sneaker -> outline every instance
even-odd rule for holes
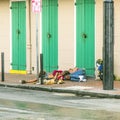
[[[84,79],[81,81],[85,82],[88,80]]]
[[[82,81],[84,78],[84,76],[82,75],[79,76],[80,81]]]

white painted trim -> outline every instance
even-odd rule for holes
[[[40,55],[42,52],[42,11],[41,9],[40,16]]]
[[[95,5],[95,9],[94,12],[95,10],[94,16],[95,20],[94,18],[94,29],[95,37],[94,35],[95,47],[95,61],[96,59],[96,38],[97,40],[96,31],[96,3]]]
[[[76,6],[74,5],[74,66],[76,66]],[[76,3],[76,0],[74,0],[74,4]]]
[[[12,64],[12,23],[11,25],[12,19],[12,13],[10,8],[10,69],[12,69],[11,62]],[[10,1],[10,4],[9,9],[11,6],[11,2],[13,1]]]
[[[95,64],[94,62],[95,68],[95,74],[94,72],[95,76],[95,79],[97,79],[97,76],[96,71],[97,73],[96,68],[96,50],[97,52],[96,45],[97,47],[96,38],[97,40],[96,31],[96,4],[95,2],[94,12],[95,10],[94,17],[94,34],[95,32],[94,40],[94,46],[95,44],[94,49],[95,47],[94,51],[95,49],[94,54]],[[96,0],[95,1],[96,3]]]

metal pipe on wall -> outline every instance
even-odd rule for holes
[[[31,37],[31,0],[29,0],[27,1],[28,11],[27,9],[28,13],[28,31],[27,29],[28,33],[28,40],[29,38],[28,42],[29,54],[29,73],[32,74],[32,50]]]

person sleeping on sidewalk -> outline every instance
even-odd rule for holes
[[[43,74],[40,73],[39,76],[40,79],[41,77],[41,75],[43,75],[43,83],[46,84],[60,84],[64,83],[64,80],[69,80],[78,82],[82,81],[86,81],[85,76],[85,71],[84,69],[80,69],[76,67],[72,68],[69,68],[71,69],[63,71],[61,70],[55,70],[51,73],[47,73],[44,71],[43,70]],[[23,84],[28,83],[35,83],[39,80],[35,79],[31,79],[33,80],[22,80],[19,82]]]
[[[39,74],[39,77],[40,79],[43,74],[43,83],[46,84],[60,84],[64,83],[63,79],[64,81],[64,76],[70,73],[67,71],[57,70],[55,70],[51,73],[46,73],[44,70],[42,75],[42,73]],[[38,81],[35,77],[35,79],[29,80],[20,80],[20,83],[24,84],[29,83],[36,83]]]
[[[76,69],[73,70],[69,69],[70,74],[65,76],[65,78],[64,79],[78,82],[85,82],[86,80],[86,74],[85,69],[74,68]]]

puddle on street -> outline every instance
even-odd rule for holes
[[[11,120],[62,120],[60,119],[65,120],[119,120],[120,118],[120,113],[111,111],[113,112],[103,110],[81,109],[77,109],[70,107],[61,107],[53,105],[43,104],[29,102],[8,100],[0,99],[0,119]]]

